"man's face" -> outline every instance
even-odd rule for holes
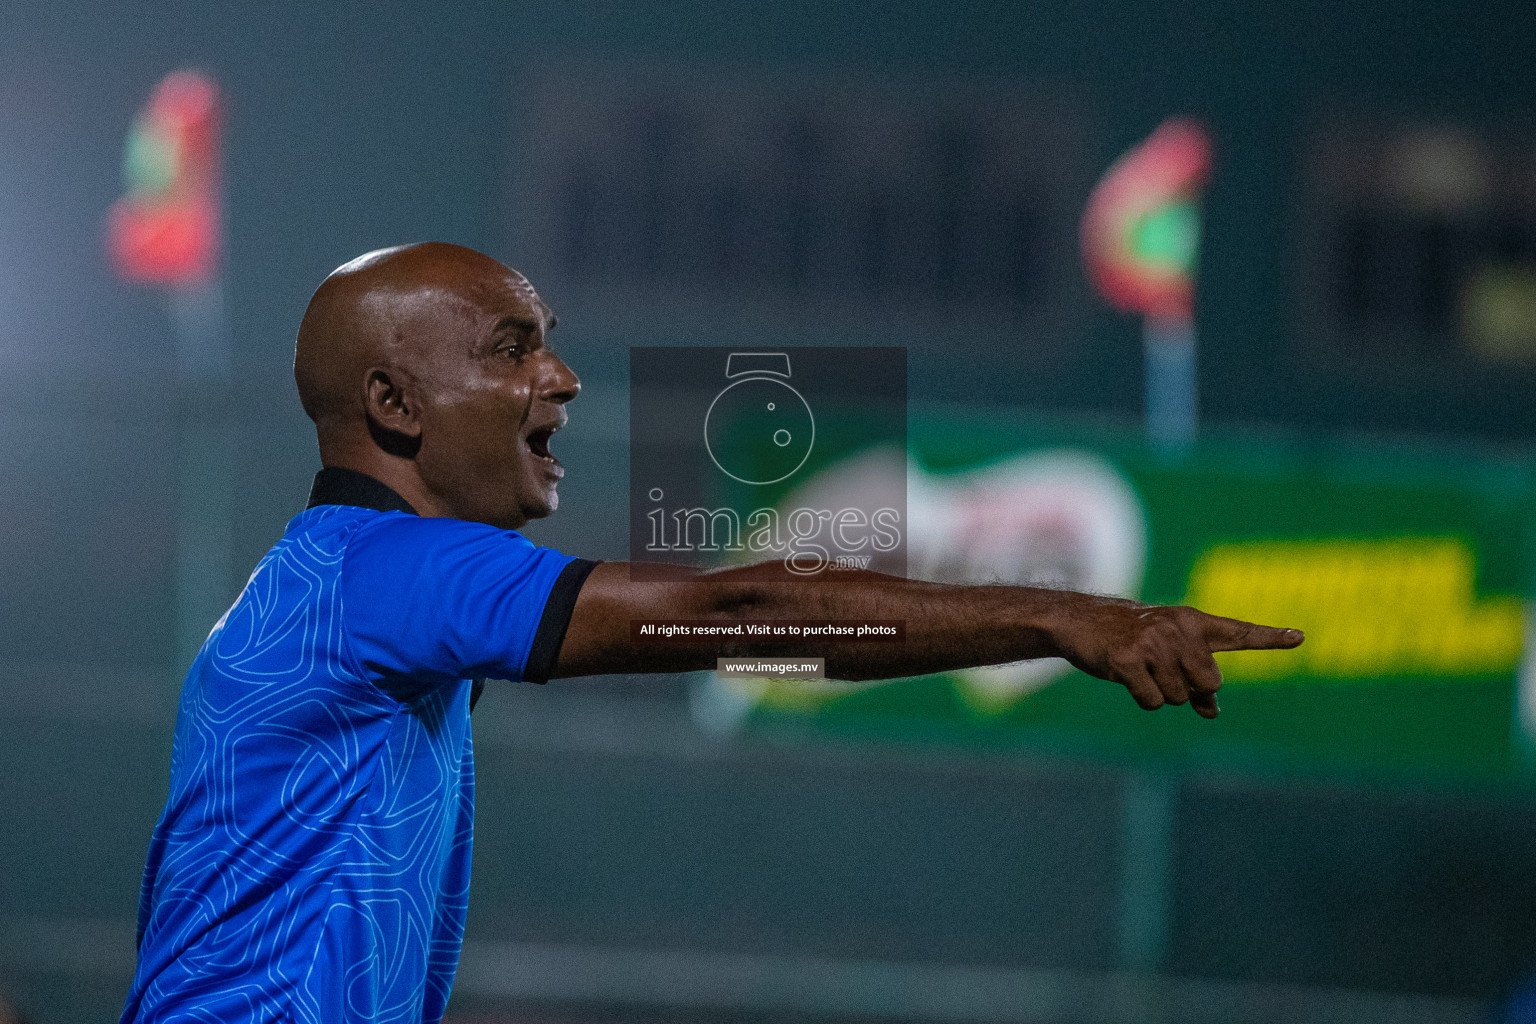
[[[424,483],[450,506],[457,517],[515,530],[531,519],[549,515],[558,505],[557,485],[565,469],[549,452],[549,437],[567,421],[564,406],[581,388],[577,377],[545,344],[556,318],[522,275],[487,260],[492,268],[453,288],[452,314],[441,321],[446,329],[435,339],[422,412],[422,443],[416,459]]]

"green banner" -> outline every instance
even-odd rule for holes
[[[1306,630],[1308,642],[1296,651],[1223,653],[1222,715],[1206,722],[1185,707],[1142,712],[1123,690],[1051,660],[876,684],[710,681],[707,696],[741,710],[747,728],[812,727],[910,740],[1013,746],[1091,757],[1144,759],[1267,772],[1326,772],[1503,786],[1525,784],[1529,746],[1519,698],[1536,496],[1536,473],[1528,463],[1452,451],[1233,437],[1208,438],[1184,457],[1160,457],[1133,435],[945,409],[912,415],[907,458],[886,450],[855,453],[778,500],[812,492],[822,501],[879,474],[906,472],[909,575],[942,581],[1053,584],[1158,603],[1188,603],[1209,612]]]

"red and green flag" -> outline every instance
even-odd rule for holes
[[[123,158],[126,193],[110,210],[107,227],[109,254],[122,278],[142,283],[181,286],[209,281],[217,274],[221,245],[220,95],[216,84],[201,72],[181,70],[162,79],[131,128]]]
[[[1093,192],[1081,222],[1081,242],[1086,272],[1098,291],[1116,308],[1165,321],[1187,321],[1192,319],[1195,271],[1200,235],[1199,191],[1210,173],[1211,145],[1208,135],[1196,122],[1172,118],[1161,125],[1149,138],[1122,156],[1108,170]]]

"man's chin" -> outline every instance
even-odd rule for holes
[[[500,529],[509,530],[519,530],[532,520],[541,519],[551,515],[558,506],[558,495],[552,492],[527,499],[517,501],[509,507],[504,506],[500,509],[476,516],[468,517]]]
[[[518,528],[530,521],[549,517],[559,506],[559,495],[555,487],[551,486],[548,490],[533,496],[519,503],[518,510],[516,516],[520,521],[517,526],[512,528]]]

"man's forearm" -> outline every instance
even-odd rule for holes
[[[829,678],[856,680],[912,675],[1061,655],[1063,651],[1057,639],[1057,624],[1081,614],[1088,604],[1110,601],[1126,606],[1130,603],[1064,591],[1016,586],[955,586],[912,581],[870,572],[850,572],[835,582],[791,579],[768,583],[755,583],[753,570],[730,570],[742,574],[740,585],[750,597],[754,616],[766,619],[893,620],[904,623],[904,642],[821,641],[803,641],[794,652],[824,657]],[[733,612],[719,608],[716,614],[729,615]]]
[[[690,575],[668,583],[644,583],[612,578],[628,567],[605,564],[610,594],[616,589],[628,611],[616,606],[601,614],[607,625],[602,643],[562,650],[559,675],[609,671],[685,671],[715,667],[717,658],[790,655],[824,657],[828,677],[852,680],[895,677],[1059,655],[1056,625],[1082,615],[1089,605],[1132,603],[1068,592],[1016,586],[952,586],[908,580],[868,571],[841,572],[836,580],[807,580],[785,570],[780,562]],[[813,639],[774,642],[734,639],[635,641],[630,635],[629,617],[731,622],[745,620],[895,620],[904,623],[904,643]]]

